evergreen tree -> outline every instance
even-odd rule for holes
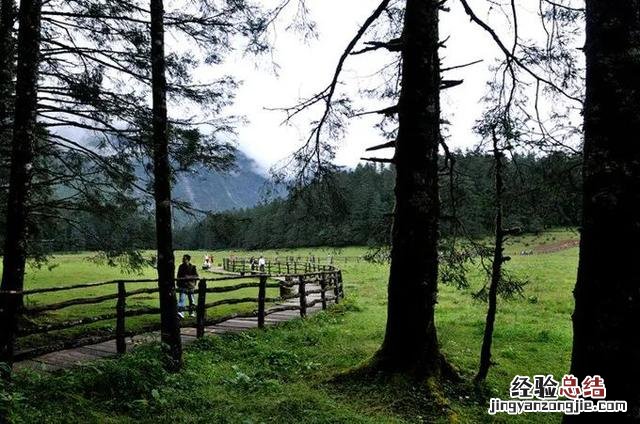
[[[167,92],[165,56],[164,25],[164,9],[162,0],[150,0],[151,32],[150,40],[151,46],[153,109],[153,148],[154,186],[156,229],[158,282],[161,314],[161,340],[166,349],[166,367],[173,371],[178,371],[182,365],[182,350],[174,280],[175,262],[173,251],[172,231],[171,196],[171,168],[169,154],[168,121],[166,96]]]
[[[640,317],[640,279],[635,264],[639,255],[640,219],[640,145],[629,136],[640,132],[640,81],[637,77],[640,67],[638,56],[640,40],[637,36],[640,30],[640,2],[632,0],[615,2],[604,2],[588,0],[586,4],[586,33],[587,93],[584,108],[584,185],[580,251],[577,283],[574,291],[575,309],[573,316],[574,333],[571,372],[580,379],[598,374],[606,381],[607,399],[628,401],[628,413],[615,418],[615,422],[636,422],[640,414],[640,388],[637,383],[640,373],[637,360],[640,356],[640,344],[633,330]],[[590,422],[595,419],[588,413],[575,417],[565,416],[565,422]]]
[[[41,0],[21,0],[20,5],[20,28],[18,38],[18,59],[15,106],[14,110],[13,131],[11,141],[11,159],[2,278],[0,288],[3,292],[0,301],[0,320],[3,324],[0,328],[0,361],[11,362],[17,320],[15,316],[24,303],[22,294],[27,252],[27,196],[31,179],[34,159],[35,138],[37,130],[36,121],[38,68],[39,58]]]

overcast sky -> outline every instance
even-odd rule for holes
[[[264,108],[288,106],[326,86],[330,80],[340,55],[361,24],[377,6],[380,0],[308,0],[311,14],[317,25],[318,38],[305,43],[298,34],[288,33],[280,25],[274,38],[275,52],[274,58],[279,67],[278,74],[274,74],[270,61],[265,59],[256,65],[255,59],[234,56],[227,62],[226,69],[243,83],[237,94],[236,105],[229,110],[245,116],[250,121],[239,129],[239,148],[257,161],[263,171],[288,155],[301,144],[308,134],[309,126],[305,117],[296,121],[294,126],[281,126],[284,115]],[[449,143],[452,147],[470,147],[478,141],[471,128],[482,112],[481,99],[486,89],[486,82],[490,76],[489,66],[499,54],[488,35],[469,21],[458,2],[451,0],[452,12],[441,14],[441,40],[450,35],[446,48],[440,52],[445,67],[483,59],[483,63],[472,67],[448,73],[446,78],[465,79],[465,84],[444,92],[442,102],[443,114],[452,124],[448,130],[450,136]],[[337,156],[337,163],[353,167],[364,154],[365,148],[380,143],[381,137],[374,127],[379,117],[372,116],[353,119]],[[343,74],[343,90],[362,100],[356,104],[365,107],[370,104],[372,109],[376,107],[376,103],[358,96],[358,88],[367,83],[367,78],[389,59],[389,52],[380,51],[350,58]],[[482,17],[499,19],[482,7],[484,0],[475,0]],[[507,41],[510,27],[505,23],[501,29]],[[524,17],[536,24],[535,11]],[[317,118],[321,112],[317,111],[307,118]]]
[[[380,0],[307,0],[311,17],[316,24],[317,38],[305,41],[299,34],[285,30],[291,21],[285,18],[275,25],[272,40],[274,48],[273,56],[259,58],[243,55],[241,51],[229,55],[223,64],[204,67],[198,70],[198,80],[210,81],[224,74],[231,75],[241,83],[233,106],[226,109],[226,113],[246,117],[246,123],[238,127],[237,147],[257,162],[261,172],[267,172],[271,166],[286,158],[301,145],[309,135],[310,121],[321,117],[322,110],[317,108],[293,121],[292,125],[283,125],[284,113],[266,109],[291,106],[316,93],[328,85],[340,56],[361,25],[377,6]],[[441,13],[440,40],[447,38],[446,48],[439,50],[444,68],[483,59],[483,63],[446,73],[446,79],[464,79],[464,84],[444,91],[442,98],[442,114],[452,124],[443,128],[450,148],[467,148],[476,145],[479,141],[472,128],[484,109],[481,100],[486,91],[486,83],[491,77],[490,67],[502,55],[489,35],[468,19],[458,0],[449,0],[450,13]],[[375,80],[370,77],[394,57],[392,53],[381,51],[350,57],[343,71],[339,90],[355,100],[355,106],[367,110],[375,110],[392,105],[359,95],[359,89],[372,87]],[[365,148],[384,142],[375,125],[380,120],[378,115],[351,119],[345,139],[340,142],[336,163],[353,168],[365,154]],[[501,10],[489,7],[492,2],[485,0],[468,0],[476,13],[494,28],[508,46],[512,41],[512,27]],[[520,39],[538,38],[543,33],[538,16],[538,0],[517,0]],[[180,41],[169,38],[167,42],[170,50],[183,49]],[[282,0],[256,0],[269,7]],[[378,156],[390,156],[393,152],[389,149],[385,152],[376,152]],[[362,41],[371,40],[365,36]]]

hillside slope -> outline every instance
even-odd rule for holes
[[[173,189],[173,195],[176,200],[187,201],[197,210],[218,212],[227,210],[248,208],[257,205],[263,197],[267,178],[258,172],[256,163],[242,152],[238,152],[237,157],[236,168],[228,173],[222,173],[213,171],[204,167],[199,167],[187,174],[180,174]]]

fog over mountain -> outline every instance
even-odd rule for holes
[[[266,176],[259,173],[258,168],[254,160],[238,150],[237,155],[236,168],[226,173],[217,172],[203,167],[194,168],[192,172],[179,175],[173,187],[173,195],[175,200],[188,201],[195,210],[217,212],[235,209],[241,209],[255,206],[265,197],[268,180]]]

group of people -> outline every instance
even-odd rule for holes
[[[262,255],[257,259],[252,256],[249,261],[250,265],[252,271],[257,269],[261,272],[265,272],[266,260]]]

